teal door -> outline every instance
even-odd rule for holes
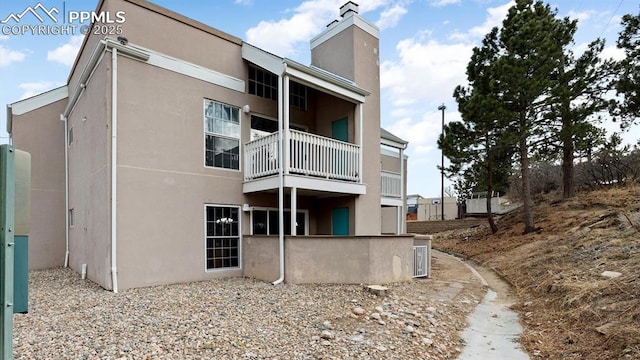
[[[345,207],[340,208],[334,208],[332,211],[332,235],[337,236],[349,236],[349,208]]]
[[[347,118],[344,118],[333,121],[332,122],[332,138],[338,140],[346,142],[348,142],[348,120]]]

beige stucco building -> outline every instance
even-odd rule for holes
[[[236,276],[250,276],[268,281],[380,283],[411,279],[413,238],[405,233],[406,142],[380,129],[379,29],[360,16],[356,4],[349,2],[341,8],[341,18],[311,40],[312,62],[309,66],[266,52],[235,37],[143,0],[102,0],[95,12],[124,12],[126,17],[120,37],[89,34],[84,40],[65,86],[8,106],[8,129],[15,147],[32,153],[32,201],[30,245],[30,267],[34,269],[67,265],[109,290]]]

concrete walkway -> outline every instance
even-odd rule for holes
[[[519,338],[522,331],[518,316],[519,315],[509,308],[515,302],[509,293],[510,289],[509,285],[496,275],[493,271],[476,266],[470,266],[467,262],[461,261],[488,289],[484,298],[468,318],[469,324],[461,336],[465,346],[458,359],[463,360],[474,360],[478,359],[487,360],[526,360],[531,359],[519,344]]]
[[[528,360],[529,356],[523,351],[519,343],[519,337],[522,331],[517,314],[508,308],[509,304],[497,300],[497,292],[489,289],[483,300],[476,308],[469,318],[469,327],[463,332],[462,337],[465,343],[465,348],[458,358],[459,360],[491,359]]]

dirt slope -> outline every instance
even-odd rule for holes
[[[575,198],[567,201],[553,200],[561,195],[548,196],[535,206],[535,223],[539,230],[531,234],[523,235],[522,214],[517,211],[501,218],[498,223],[499,233],[491,235],[486,225],[475,229],[451,231],[435,235],[434,242],[435,248],[463,255],[494,269],[513,285],[519,300],[513,308],[520,312],[525,330],[522,339],[523,344],[533,359],[640,359],[640,184],[625,187],[577,194]],[[605,271],[621,273],[619,277],[602,276]]]

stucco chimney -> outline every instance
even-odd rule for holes
[[[340,16],[344,18],[349,12],[353,12],[358,15],[358,4],[355,3],[351,1],[350,1],[341,6],[340,9]]]

